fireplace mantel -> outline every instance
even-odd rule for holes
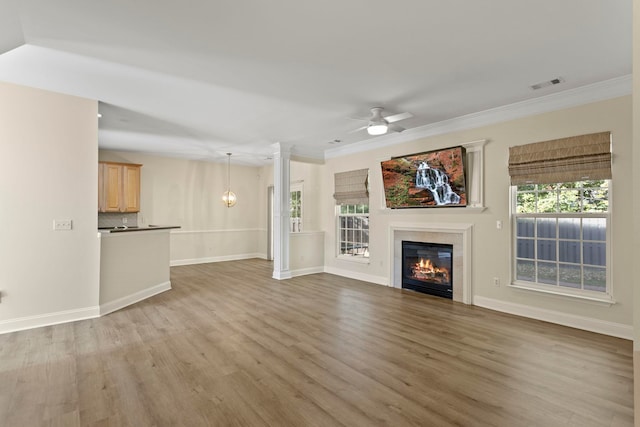
[[[466,223],[421,223],[411,224],[403,223],[389,225],[390,259],[389,286],[401,288],[401,268],[400,264],[401,254],[401,240],[423,241],[437,243],[449,243],[454,245],[454,262],[460,263],[458,268],[462,273],[458,281],[454,275],[454,283],[453,300],[468,304],[473,304],[473,297],[471,283],[472,274],[471,243],[473,225]]]

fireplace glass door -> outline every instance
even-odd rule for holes
[[[402,286],[403,288],[452,299],[453,295],[453,265],[452,261],[453,249],[453,245],[420,242],[402,241]]]

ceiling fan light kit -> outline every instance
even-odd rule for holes
[[[369,135],[374,136],[383,135],[390,131],[397,132],[401,132],[405,130],[404,128],[392,123],[402,120],[413,117],[413,114],[406,112],[392,115],[384,117],[382,114],[384,108],[380,107],[371,108],[371,116],[367,119],[368,123],[367,125],[357,129],[351,132],[356,132],[366,128]]]
[[[368,134],[373,136],[386,134],[388,130],[388,128],[387,124],[383,123],[375,124],[377,123],[373,123],[368,125],[367,130]]]

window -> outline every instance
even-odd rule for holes
[[[609,222],[609,180],[587,180],[552,184],[524,184],[512,186],[514,194],[513,200],[514,284],[534,285],[546,289],[584,295],[601,296],[609,294],[608,274]]]
[[[335,207],[338,213],[339,256],[369,258],[369,207],[365,204],[342,204]]]
[[[334,176],[335,191],[333,196],[336,201],[337,233],[337,253],[339,257],[363,260],[368,260],[369,256],[369,208],[368,179],[368,169],[357,170],[337,173]]]
[[[298,233],[302,231],[302,184],[291,185],[290,192],[290,232]]]
[[[611,300],[609,273],[610,223],[610,207],[609,203],[611,171],[611,132],[602,132],[509,147],[509,170],[513,194],[513,285],[601,300]]]

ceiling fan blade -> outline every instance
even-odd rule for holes
[[[401,132],[405,130],[406,129],[398,125],[394,124],[389,124],[388,127],[389,130],[396,132]]]
[[[387,122],[391,123],[406,119],[413,117],[413,114],[408,112],[403,112],[405,113],[401,113],[385,117],[383,118],[388,121]]]
[[[348,132],[350,134],[358,132],[367,128],[369,126],[367,125],[360,127],[356,129],[352,130]]]

